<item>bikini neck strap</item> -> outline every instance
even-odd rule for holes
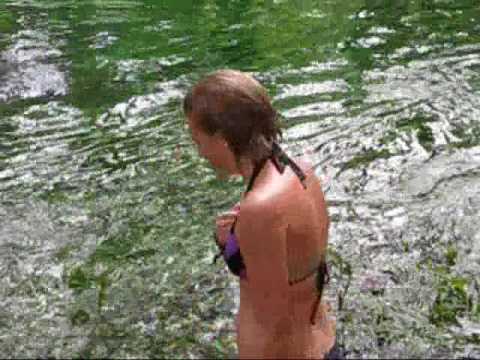
[[[268,158],[265,158],[255,165],[253,171],[246,189],[245,193],[249,192],[253,186],[253,184],[260,171],[263,167],[263,166],[268,159],[270,157],[266,157]]]
[[[290,166],[292,170],[299,178],[304,188],[306,189],[305,179],[306,175],[298,166],[283,150],[275,141],[272,144],[272,150],[270,155],[259,162],[255,165],[250,179],[245,192],[249,192],[253,186],[253,184],[260,171],[263,167],[265,163],[268,159],[271,159],[277,169],[280,173],[284,173],[285,166]]]
[[[274,163],[277,167],[281,173],[283,173],[284,167],[288,165],[297,176],[305,189],[307,188],[305,182],[306,176],[302,169],[284,152],[276,142],[273,142],[272,147],[272,151]],[[282,165],[281,170],[276,162],[276,158]]]

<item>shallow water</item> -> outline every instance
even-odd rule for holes
[[[237,202],[243,187],[239,179],[221,183],[206,162],[198,157],[184,126],[180,103],[187,89],[206,72],[228,67],[250,72],[268,88],[285,127],[283,145],[291,155],[309,154],[324,187],[332,221],[330,236],[330,261],[332,280],[326,293],[337,311],[337,335],[352,357],[422,357],[427,358],[480,357],[480,155],[480,5],[475,1],[268,1],[261,3],[242,1],[54,1],[14,0],[0,2],[0,357],[228,357],[236,352],[232,318],[238,301],[237,281],[220,264],[210,265],[215,249],[211,234],[215,214]]]

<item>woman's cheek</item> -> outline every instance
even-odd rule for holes
[[[199,155],[203,158],[208,159],[208,154],[205,150],[205,147],[201,145],[197,145],[199,146],[197,147]]]

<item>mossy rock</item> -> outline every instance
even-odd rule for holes
[[[68,279],[68,284],[69,288],[74,289],[81,289],[81,290],[95,287],[95,283],[93,277],[89,274],[87,273],[79,267],[75,267],[70,273]]]
[[[382,145],[387,145],[394,142],[399,136],[397,132],[389,129],[383,137],[379,139],[379,143]]]
[[[434,138],[433,139],[433,134],[431,129],[426,123],[435,121],[420,114],[408,119],[402,119],[396,124],[396,128],[400,131],[414,131],[420,143],[427,151],[431,151]]]
[[[130,237],[125,236],[121,237],[119,236],[110,238],[101,243],[97,248],[92,258],[96,261],[107,263],[124,258],[130,253],[134,246],[135,240],[128,238]]]
[[[437,290],[437,295],[432,307],[430,315],[430,321],[435,325],[440,326],[458,324],[457,316],[465,315],[471,307],[472,303],[467,293],[468,284],[468,280],[460,277],[443,278]]]
[[[470,148],[476,146],[480,144],[480,127],[471,127],[467,129],[461,128],[453,129],[452,133],[457,137],[461,139],[459,142],[450,143],[451,148]]]
[[[360,167],[361,165],[365,166],[377,159],[383,158],[385,159],[394,155],[385,149],[381,150],[368,149],[362,154],[355,157],[348,161],[344,166],[343,170]]]
[[[85,310],[79,309],[81,310],[78,310],[72,315],[70,319],[73,325],[76,326],[82,325],[86,323],[90,320],[90,316]]]
[[[446,259],[448,267],[449,266],[454,266],[456,263],[456,261],[458,253],[457,249],[454,246],[450,245],[450,247],[449,245],[445,254]]]
[[[78,249],[79,245],[69,244],[61,248],[56,252],[54,256],[57,261],[61,262],[65,260],[69,257],[70,257],[73,251],[77,249]]]

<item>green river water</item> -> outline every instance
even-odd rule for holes
[[[284,125],[284,147],[291,156],[308,154],[323,185],[332,222],[329,240],[330,281],[326,294],[337,314],[337,339],[346,349],[348,358],[427,358],[480,357],[480,1],[476,0],[291,0],[251,1],[73,0],[0,0],[0,358],[141,358],[183,358],[234,357],[237,353],[233,321],[238,305],[238,281],[221,262],[210,264],[216,249],[211,237],[215,215],[237,202],[244,186],[238,177],[226,182],[218,180],[207,162],[199,158],[186,130],[180,104],[188,88],[206,73],[224,67],[250,72],[267,87]]]

